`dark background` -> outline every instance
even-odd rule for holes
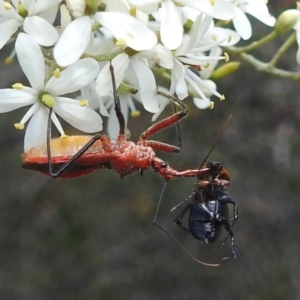
[[[189,100],[190,115],[182,121],[184,146],[181,154],[156,154],[178,169],[194,168],[199,166],[215,139],[219,130],[229,115],[235,116],[209,159],[224,162],[232,177],[229,193],[239,206],[240,217],[234,229],[238,257],[236,261],[220,259],[230,253],[229,244],[220,250],[223,237],[212,245],[204,245],[172,224],[180,209],[170,214],[171,208],[189,195],[193,189],[195,179],[175,179],[168,184],[158,221],[180,240],[183,245],[198,258],[207,262],[220,262],[221,266],[217,268],[204,267],[191,260],[172,239],[154,226],[152,221],[164,181],[150,169],[141,178],[137,173],[122,180],[112,170],[101,170],[86,176],[70,180],[49,178],[38,173],[21,169],[24,132],[15,130],[13,124],[20,121],[26,109],[0,115],[0,299],[183,299],[240,299],[255,300],[300,299],[300,265],[299,261],[300,245],[299,196],[300,140],[298,132],[300,125],[299,83],[256,72],[246,65],[242,65],[238,72],[218,82],[218,90],[226,95],[226,102],[216,102],[215,110],[197,111]],[[16,82],[25,82],[17,65],[3,66],[3,59],[10,49],[6,49],[1,54],[0,72],[2,89]],[[143,111],[142,118],[130,119],[129,127],[134,141],[138,139],[139,134],[150,125],[151,116]],[[290,51],[281,66],[294,71],[300,70],[295,61],[295,51]],[[174,143],[176,139],[176,129],[172,128],[154,137],[158,140]],[[266,59],[271,57],[279,45],[275,43],[258,52],[257,55]],[[277,16],[279,9],[291,7],[289,1],[274,1],[271,11]],[[256,24],[256,35],[261,36],[269,31],[268,27]],[[171,111],[166,110],[164,116],[170,115]]]

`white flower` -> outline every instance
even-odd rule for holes
[[[170,94],[176,94],[180,100],[182,100],[189,96],[189,86],[192,88],[194,96],[198,95],[203,102],[202,106],[206,108],[211,106],[211,103],[207,96],[207,90],[211,95],[215,95],[221,99],[224,97],[214,89],[211,84],[207,84],[208,81],[204,80],[200,77],[202,72],[201,70],[205,70],[212,65],[214,67],[219,60],[224,59],[224,56],[220,56],[219,52],[215,50],[216,46],[224,42],[226,38],[215,41],[203,37],[210,27],[212,21],[212,17],[200,15],[197,18],[191,31],[191,36],[185,35],[182,45],[175,51],[169,54],[169,59],[173,59],[173,67],[171,68],[172,76],[171,81]],[[165,67],[168,55],[165,51],[165,59],[163,60]],[[205,55],[206,51],[210,51],[209,56]],[[205,39],[205,41],[202,46],[202,39]],[[205,80],[209,73],[204,71],[206,73]],[[199,66],[200,72],[196,71]],[[199,100],[198,101],[198,107],[200,107]]]
[[[138,90],[137,97],[140,97],[142,103],[145,109],[150,112],[154,113],[158,112],[158,105],[156,95],[157,86],[156,83],[155,78],[150,68],[147,64],[147,62],[142,56],[143,52],[138,54],[130,57],[124,53],[117,56],[112,60],[112,64],[114,68],[114,72],[116,83],[116,87],[118,88],[123,80],[127,82],[134,88]],[[108,62],[101,70],[96,80],[96,91],[101,97],[110,96],[113,94],[111,76]]]
[[[54,44],[59,36],[52,24],[56,16],[59,4],[62,0],[54,0],[50,1],[44,0],[13,0],[11,4],[2,0],[0,2],[0,16],[1,20],[0,25],[0,49],[7,43],[13,34],[17,31],[19,27],[23,26],[23,30],[28,34],[34,37],[39,44],[45,46],[50,46]]]
[[[143,5],[148,5],[156,3],[156,4],[160,3],[161,7],[158,12],[153,14],[157,21],[160,21],[160,34],[162,42],[168,49],[173,50],[177,49],[181,45],[183,38],[183,27],[182,12],[181,8],[176,5],[178,4],[184,8],[192,8],[197,9],[198,13],[202,12],[214,18],[225,20],[231,19],[235,15],[236,11],[235,7],[230,3],[223,0],[216,0],[212,1],[208,0],[173,0],[163,0],[165,1],[157,0],[147,0],[142,2],[142,4],[140,0],[130,0],[131,4],[141,7]]]
[[[65,134],[64,133],[56,114],[65,119],[68,123],[82,131],[90,133],[102,130],[102,121],[99,115],[87,106],[80,106],[81,102],[65,97],[61,97],[61,95],[74,92],[89,84],[95,78],[99,71],[98,63],[89,58],[81,60],[61,72],[59,78],[53,77],[45,84],[45,69],[44,58],[40,48],[34,39],[26,34],[21,33],[16,43],[16,50],[19,62],[32,87],[26,87],[19,85],[21,90],[9,89],[0,90],[0,112],[7,112],[28,105],[32,105],[21,121],[16,127],[21,129],[31,116],[31,119],[28,125],[25,136],[24,147],[25,151],[37,145],[46,141],[46,137],[48,114],[48,107],[53,107],[52,120],[61,134]]]
[[[244,40],[248,40],[252,35],[252,29],[251,24],[246,15],[246,13],[251,15],[265,24],[272,27],[275,25],[276,19],[269,13],[266,1],[262,0],[232,0],[232,4],[236,5],[237,11],[235,16],[232,21],[236,31],[237,31]]]
[[[149,29],[145,25],[135,18],[129,15],[123,13],[117,12],[99,12],[95,14],[95,19],[105,28],[111,32],[111,33],[117,40],[125,42],[126,46],[127,46],[137,51],[141,51],[150,49],[154,47],[157,42],[157,38],[154,32]]]

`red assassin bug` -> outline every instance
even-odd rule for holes
[[[121,111],[120,101],[117,93],[112,63],[110,67],[113,88],[115,109],[119,124],[119,134],[117,140],[112,140],[108,136],[97,134],[93,136],[84,135],[76,136],[71,136],[65,139],[61,138],[50,139],[51,133],[51,118],[52,108],[49,108],[49,113],[47,135],[47,143],[34,147],[23,154],[23,168],[39,171],[55,178],[60,177],[70,178],[86,174],[98,169],[113,169],[123,177],[136,171],[142,172],[151,167],[167,180],[176,177],[193,177],[206,170],[192,169],[178,171],[172,168],[164,161],[156,157],[155,150],[159,150],[171,153],[178,153],[181,149],[181,140],[178,146],[171,145],[156,141],[146,140],[152,135],[174,124],[187,115],[187,109],[185,105],[177,99],[164,94],[160,92],[156,93],[169,97],[171,101],[182,109],[169,117],[154,124],[142,133],[137,143],[127,140],[125,133],[125,122],[124,117]]]

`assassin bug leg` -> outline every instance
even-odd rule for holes
[[[116,114],[119,124],[119,137],[122,136],[124,136],[125,132],[125,119],[123,114],[121,110],[121,106],[119,97],[117,91],[114,73],[114,69],[112,64],[110,61],[110,70],[112,82],[113,94],[115,106],[115,110]]]
[[[87,143],[64,164],[60,165],[58,170],[54,172],[54,166],[52,162],[51,149],[51,116],[54,108],[49,108],[49,112],[47,128],[47,151],[49,171],[49,175],[54,178],[58,178],[62,174],[68,170],[92,145],[101,138],[101,135],[99,134],[94,135]],[[119,124],[119,136],[124,135],[125,129],[125,120],[123,115],[121,111],[121,107],[119,98],[117,93],[114,74],[113,67],[110,61],[110,71],[112,80],[113,92],[115,104],[115,109],[117,117]]]
[[[51,139],[50,141],[51,133],[51,122],[52,108],[49,108],[49,114],[47,128],[47,153],[48,159],[49,175],[54,178],[57,178],[71,167],[73,163],[91,147],[101,136],[100,134],[97,134],[91,138],[89,142],[84,145],[74,156],[65,163],[62,165],[60,167],[57,171],[54,171],[54,166],[52,162],[51,149]]]
[[[177,97],[172,97],[168,95],[158,91],[157,94],[165,97],[169,99],[175,105],[181,108],[182,110],[173,114],[173,115],[154,124],[141,134],[139,141],[137,144],[150,147],[153,149],[171,153],[179,153],[182,148],[181,130],[179,120],[187,115],[188,113],[186,105],[180,101]],[[178,146],[171,145],[161,142],[149,140],[146,139],[158,132],[170,126],[175,123],[176,124],[178,141]]]

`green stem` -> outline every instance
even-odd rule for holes
[[[283,78],[295,80],[300,80],[300,72],[292,72],[273,67],[273,65],[269,63],[265,63],[257,59],[251,55],[244,53],[240,54],[241,59],[246,62],[252,66],[257,70],[260,71]]]
[[[249,45],[248,45],[244,47],[234,47],[230,48],[230,51],[236,54],[244,53],[245,52],[249,52],[261,47],[262,46],[267,43],[271,41],[278,36],[278,35],[279,34],[274,31],[273,30],[270,34],[257,41],[255,41]]]
[[[275,66],[278,62],[281,56],[295,43],[296,39],[296,35],[295,30],[284,43],[279,49],[272,59],[270,60],[269,64],[273,66]]]

